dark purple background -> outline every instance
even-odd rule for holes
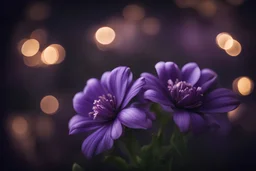
[[[256,52],[255,43],[256,38],[255,3],[251,0],[245,1],[242,5],[234,7],[224,2],[222,7],[213,18],[204,18],[192,9],[180,9],[171,1],[162,2],[158,1],[146,1],[138,3],[146,10],[146,16],[155,16],[161,21],[161,29],[158,35],[152,37],[146,36],[141,33],[137,35],[136,40],[131,50],[121,52],[113,50],[107,51],[99,51],[95,45],[88,39],[87,34],[92,27],[104,24],[111,16],[122,17],[122,11],[124,7],[137,1],[80,1],[58,0],[48,1],[51,7],[51,15],[44,21],[34,22],[26,24],[21,32],[20,25],[25,19],[24,15],[27,5],[35,1],[16,0],[8,1],[4,0],[1,6],[4,19],[1,25],[2,40],[4,51],[2,57],[5,66],[4,75],[5,80],[4,91],[2,99],[4,108],[2,123],[4,130],[0,137],[3,144],[1,152],[4,160],[4,171],[10,170],[57,171],[55,170],[70,171],[73,162],[77,162],[86,167],[96,169],[107,168],[103,165],[99,165],[99,156],[91,162],[86,160],[80,152],[80,148],[84,135],[68,136],[67,122],[75,113],[72,107],[72,98],[75,93],[82,90],[88,78],[95,77],[100,77],[103,72],[120,65],[130,66],[136,78],[142,72],[154,72],[154,64],[160,60],[167,61],[173,61],[181,66],[188,62],[193,61],[197,62],[201,68],[211,68],[219,74],[219,80],[224,87],[232,88],[232,82],[235,78],[246,75],[256,82],[256,71],[255,56]],[[186,171],[194,167],[200,170],[221,169],[244,170],[254,166],[256,162],[256,131],[246,131],[235,124],[230,134],[224,137],[207,136],[192,142],[191,146],[193,166],[187,166]],[[52,138],[47,142],[36,140],[36,153],[40,162],[35,165],[28,161],[14,148],[4,124],[11,113],[19,113],[34,116],[44,116],[40,109],[39,104],[42,97],[48,94],[53,94],[60,97],[60,109],[56,115],[50,116],[55,124],[55,132]],[[16,48],[17,42],[35,29],[44,26],[50,34],[48,42],[61,44],[66,49],[66,58],[61,64],[43,68],[29,68],[24,65],[21,57]],[[241,44],[243,49],[239,57],[231,57],[216,46],[215,41],[216,34],[224,31],[231,33]],[[250,96],[240,97],[242,102],[250,106],[249,115],[255,115],[255,90]],[[256,123],[256,117],[251,117],[250,122]],[[52,157],[56,153],[56,158]]]

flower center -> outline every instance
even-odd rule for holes
[[[112,94],[109,94],[105,95],[99,96],[99,99],[94,101],[92,109],[93,111],[89,113],[90,114],[88,115],[93,117],[93,119],[99,118],[98,117],[106,119],[110,119],[114,117],[115,112],[116,108],[116,100],[115,96],[111,95]]]
[[[168,80],[168,89],[169,91],[173,102],[177,108],[182,108],[191,109],[196,108],[202,105],[202,95],[203,97],[202,88],[200,87],[195,87],[188,83],[184,81],[179,81],[177,80],[174,85],[172,81],[173,80]]]

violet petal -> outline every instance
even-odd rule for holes
[[[117,139],[121,136],[122,132],[122,127],[121,122],[117,119],[116,118],[112,125],[111,136],[114,140]]]
[[[184,65],[181,71],[182,76],[182,80],[187,82],[188,83],[193,84],[191,85],[197,84],[195,83],[199,80],[201,72],[200,73],[200,69],[196,63],[190,62],[192,63],[186,63],[188,64]]]
[[[196,86],[198,86],[202,88],[202,92],[204,93],[205,92],[209,89],[216,85],[217,83],[217,74],[213,71],[209,69],[204,69],[202,70],[201,71],[201,76],[197,83],[196,82]]]
[[[132,107],[124,109],[118,114],[118,117],[122,124],[130,128],[137,128],[146,129],[148,128],[147,117],[147,116],[144,110],[139,109],[137,108]]]
[[[231,90],[223,88],[219,88],[209,93],[204,99],[202,107],[199,110],[199,111],[211,114],[212,113],[223,113],[228,112],[235,109],[240,103],[236,97],[236,96]]]
[[[130,68],[126,67],[118,67],[113,70],[112,70],[110,75],[109,78],[109,83],[110,87],[108,88],[114,93],[112,94],[116,97],[117,105],[116,107],[118,108],[123,100],[127,91],[130,86],[132,82],[132,74],[130,70]]]
[[[105,131],[104,135],[102,139],[99,143],[97,148],[95,154],[96,155],[105,151],[111,148],[112,148],[114,142],[111,136],[111,134],[112,126],[108,126]]]
[[[163,61],[159,62],[155,65],[155,67],[156,71],[160,80],[162,83],[162,84],[167,86],[168,77],[167,73],[165,69],[165,62],[161,62]]]
[[[88,80],[85,87],[83,92],[84,92],[86,99],[88,99],[88,101],[93,103],[93,101],[98,99],[99,97],[100,96],[106,93],[103,88],[99,80],[95,78],[92,78]]]
[[[152,90],[151,89],[146,91],[145,90],[144,97],[144,98],[156,103],[159,103],[166,106],[172,106],[172,103],[171,102],[166,95],[167,94],[163,94],[160,92],[156,92],[158,91]]]
[[[103,122],[98,120],[93,120],[93,119],[89,117],[85,117],[80,115],[74,115],[69,122],[69,134],[74,134],[78,133],[91,131],[99,128],[103,126]]]
[[[113,141],[110,135],[111,126],[104,126],[97,130],[85,139],[82,145],[82,150],[85,155],[87,158],[91,158],[93,156],[110,148],[113,146]]]
[[[180,111],[175,111],[173,115],[173,119],[175,123],[176,123],[179,128],[181,132],[187,132],[189,130],[190,122],[190,115],[187,111],[179,110]]]
[[[136,103],[132,103],[131,106],[132,107],[138,108],[145,111],[148,118],[152,120],[155,120],[156,118],[156,117],[155,113],[151,112],[150,109],[151,103],[144,103],[134,102]]]
[[[126,95],[122,104],[122,107],[120,108],[123,108],[129,103],[131,99],[137,95],[143,87],[144,84],[145,86],[145,78],[141,77],[142,78],[137,79],[130,88]]]
[[[153,75],[149,73],[143,73],[142,72],[141,77],[144,77],[146,82],[145,86],[143,87],[146,89],[152,89],[156,90],[161,91],[167,90],[167,86],[165,86],[160,82],[158,78]]]
[[[110,87],[109,83],[109,79],[111,72],[109,71],[106,72],[105,71],[101,77],[101,80],[100,81],[102,85],[102,86],[106,92],[111,93],[109,94],[113,94],[114,93],[110,90],[109,86]]]
[[[88,116],[89,112],[93,111],[92,110],[93,102],[92,102],[88,100],[83,92],[80,92],[76,94],[73,99],[73,106],[76,112],[81,115]]]
[[[171,79],[174,84],[176,81],[176,80],[180,80],[180,70],[178,66],[173,62],[166,62],[165,65],[165,69],[167,76],[167,78],[168,80],[166,80],[166,82],[170,79]]]

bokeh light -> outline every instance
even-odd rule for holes
[[[22,54],[21,50],[23,45],[28,39],[24,38],[25,39],[20,40],[18,43],[17,47],[18,51]]]
[[[59,54],[57,49],[56,48],[52,46],[48,46],[42,53],[41,58],[42,62],[48,65],[51,65],[56,64],[59,58]]]
[[[45,113],[48,114],[52,114],[56,113],[59,107],[59,103],[58,101],[55,97],[51,95],[46,95],[48,96],[43,97],[40,103],[41,110]]]
[[[12,131],[16,137],[17,136],[22,137],[27,135],[29,131],[28,123],[26,119],[24,117],[20,116],[16,116],[16,118],[15,116],[11,122],[11,127]]]
[[[41,57],[41,53],[40,50],[37,54],[31,57],[27,58],[28,57],[23,57],[24,64],[27,66],[32,67],[37,67],[42,66],[43,62],[42,64]]]
[[[52,44],[49,46],[55,48],[55,49],[58,53],[58,59],[56,63],[57,64],[61,63],[65,58],[66,54],[66,52],[64,48],[64,47],[59,44]]]
[[[115,36],[115,32],[112,28],[108,27],[102,27],[100,28],[96,31],[95,36],[97,42],[103,45],[107,45],[113,42],[115,38],[116,34]]]
[[[237,108],[227,113],[229,114],[227,115],[230,122],[235,123],[235,122],[239,122],[242,118],[244,115],[243,116],[244,112],[245,107],[246,108],[244,104],[240,104]]]
[[[252,90],[253,92],[254,86],[254,82],[248,77],[240,77],[236,79],[233,82],[233,91],[240,94],[241,95],[245,96],[251,94]]]
[[[39,42],[35,39],[28,39],[30,40],[26,40],[23,44],[21,48],[21,53],[25,56],[30,57],[35,55],[39,50],[40,46]]]
[[[214,1],[205,0],[203,1],[202,1],[196,5],[196,8],[198,12],[202,15],[206,17],[212,17],[216,14],[217,8],[215,3],[214,2]]]
[[[130,5],[126,6],[123,10],[123,15],[126,20],[133,21],[138,21],[144,18],[145,14],[145,10],[141,7],[135,4]]]
[[[27,12],[28,17],[32,20],[43,20],[47,18],[48,16],[49,18],[50,12],[50,8],[48,4],[41,2],[37,2],[31,5],[30,6]]]
[[[31,39],[35,39],[42,45],[46,44],[47,40],[47,34],[46,30],[42,29],[37,29],[33,31],[30,36]]]
[[[100,51],[106,51],[110,48],[113,48],[109,46],[106,46],[97,42],[95,43],[97,47]]]
[[[219,33],[216,37],[216,42],[218,46],[222,49],[227,50],[225,49],[230,49],[233,45],[233,39],[231,35],[227,33],[223,32],[221,33]]]
[[[143,20],[142,27],[142,31],[147,34],[150,35],[155,35],[159,32],[160,28],[160,23],[158,19],[156,18],[150,17],[152,18],[145,18],[147,19]]]
[[[238,90],[240,94],[246,96],[244,95],[248,95],[253,91],[254,85],[253,81],[249,78],[247,77],[243,77],[239,79],[237,83]]]
[[[237,40],[233,40],[233,43],[231,47],[227,49],[225,49],[226,53],[231,56],[235,56],[234,57],[239,55],[241,53],[242,49],[241,45]]]

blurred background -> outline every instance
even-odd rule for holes
[[[65,0],[60,1],[54,0],[49,1],[27,0],[3,1],[2,11],[4,19],[4,23],[1,29],[4,45],[4,74],[5,78],[3,103],[4,109],[1,125],[4,130],[1,134],[3,161],[4,159],[4,171],[11,170],[54,171],[58,170],[71,171],[72,163],[77,162],[88,170],[107,169],[104,165],[99,165],[99,156],[90,161],[86,160],[80,150],[81,144],[86,135],[68,136],[68,121],[75,113],[72,106],[72,99],[75,93],[82,90],[87,80],[92,77],[100,77],[102,73],[115,67],[122,65],[130,66],[135,78],[139,77],[141,72],[154,72],[154,64],[159,61],[175,61],[180,67],[188,62],[197,62],[200,68],[211,68],[217,72],[222,86],[233,90],[238,96],[242,103],[239,108],[228,113],[227,118],[232,124],[231,132],[227,135],[218,137],[213,136],[203,137],[192,142],[192,164],[188,168],[194,167],[200,170],[220,169],[245,170],[255,165],[256,161],[256,102],[254,84],[256,80],[255,47],[256,29],[254,0],[171,0],[163,2],[155,1],[82,1],[78,2]]]

